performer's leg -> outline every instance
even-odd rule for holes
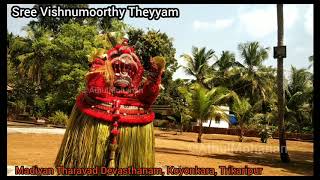
[[[92,168],[98,166],[103,166],[107,167],[109,163],[110,149],[109,149],[112,136],[110,133],[113,127],[111,123],[108,123],[85,115],[75,106],[71,114],[69,122],[59,151],[55,163],[56,167],[61,166],[69,168]],[[153,128],[153,123],[150,123],[146,125],[125,126],[121,124],[119,128],[120,132],[118,136],[118,146],[116,152],[115,167],[120,168],[133,167],[155,167],[155,161],[154,148],[155,142]]]
[[[117,155],[116,159],[117,164],[116,167],[123,168],[130,167],[134,166],[132,167],[139,168],[137,167],[152,168],[155,166],[155,151],[154,153],[155,140],[153,127],[153,122],[146,125],[124,126],[120,126],[120,131],[118,145]]]
[[[108,157],[107,151],[109,142],[110,130],[112,128],[112,124],[107,123],[93,118],[85,115],[75,106],[71,114],[67,128],[59,151],[55,163],[55,167],[62,166],[72,168],[92,168],[98,166],[105,166],[107,162],[105,161]]]

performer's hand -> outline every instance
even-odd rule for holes
[[[101,58],[95,58],[93,62],[91,63],[90,72],[92,72],[101,67],[105,64],[105,60],[104,62]]]
[[[105,61],[99,58],[96,58],[92,63],[90,70],[86,75],[86,90],[88,95],[92,97],[105,97],[107,92],[106,89],[107,82],[106,81],[104,74]]]
[[[157,57],[150,58],[151,67],[151,71],[154,72],[161,74],[165,71],[165,68],[166,62],[164,58],[160,56],[155,56]]]

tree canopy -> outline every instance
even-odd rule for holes
[[[166,61],[166,70],[163,76],[161,93],[157,99],[156,104],[168,105],[173,109],[174,117],[178,123],[189,123],[198,119],[205,120],[217,112],[220,105],[230,106],[231,112],[236,114],[241,122],[241,126],[245,126],[254,128],[259,124],[266,124],[274,127],[277,123],[276,76],[276,68],[264,65],[265,60],[269,57],[269,49],[258,42],[251,42],[239,43],[237,52],[225,50],[220,53],[212,50],[216,47],[191,47],[191,54],[184,53],[177,55],[174,45],[174,39],[160,30],[150,29],[144,30],[130,26],[124,22],[113,18],[80,18],[68,17],[64,18],[46,17],[39,15],[36,20],[31,21],[23,30],[28,33],[26,37],[16,36],[7,31],[7,46],[8,82],[14,89],[13,93],[7,98],[17,106],[15,108],[38,117],[43,116],[47,117],[56,112],[69,114],[75,102],[75,97],[85,86],[84,76],[87,72],[90,61],[105,49],[110,49],[115,43],[120,43],[126,35],[129,40],[129,44],[135,48],[137,54],[140,58],[145,69],[148,70],[150,65],[150,57],[163,56]],[[286,127],[289,131],[308,132],[312,131],[313,91],[313,74],[307,69],[299,69],[292,66],[289,79],[285,79],[286,89],[285,93],[286,105],[285,115],[286,121]],[[183,68],[187,74],[193,76],[196,80],[171,79],[179,67],[176,57],[180,57],[187,63]],[[65,5],[61,4],[52,4],[50,6],[60,6],[68,8],[73,8],[77,7],[88,8],[86,4]],[[305,59],[313,64],[313,55]],[[35,9],[48,4],[36,4]],[[236,52],[240,55],[241,60],[236,58]],[[209,65],[211,60],[213,64]]]

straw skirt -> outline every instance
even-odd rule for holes
[[[83,168],[108,167],[110,160],[110,146],[112,139],[111,131],[113,127],[111,123],[90,117],[81,112],[75,105],[70,116],[70,117],[64,137],[55,162],[55,167],[62,166],[66,168]],[[125,125],[119,124],[118,130],[119,128],[120,133],[117,137],[117,148],[115,152],[114,164],[115,168],[125,168],[129,167],[144,168],[153,168],[155,165],[155,157],[154,149],[155,141],[153,129],[153,122],[146,125]]]

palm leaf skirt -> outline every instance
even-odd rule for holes
[[[79,110],[76,106],[74,106],[57,157],[55,163],[56,167],[62,166],[66,168],[93,168],[102,166],[107,167],[110,160],[110,145],[112,137],[111,131],[113,127],[112,124],[86,115]],[[152,168],[155,164],[154,147],[155,143],[153,129],[153,123],[145,125],[126,126],[120,124],[118,128],[120,132],[117,138],[118,146],[116,150],[114,164],[115,168],[140,167]]]

